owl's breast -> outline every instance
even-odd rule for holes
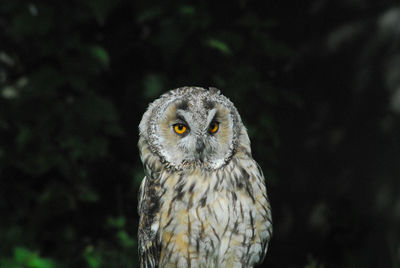
[[[229,266],[238,263],[247,263],[251,260],[243,257],[251,251],[257,257],[261,248],[262,239],[259,234],[265,221],[254,210],[254,197],[250,196],[244,188],[237,189],[234,179],[227,178],[228,174],[206,172],[199,169],[187,173],[173,174],[165,177],[160,182],[162,194],[160,201],[161,206],[160,213],[160,227],[159,238],[161,246],[160,266],[176,266],[187,267],[189,263],[193,267],[204,267]]]

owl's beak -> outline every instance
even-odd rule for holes
[[[200,138],[198,138],[196,142],[196,151],[199,158],[200,159],[202,160],[203,156],[203,152],[205,147],[205,145],[202,139]]]

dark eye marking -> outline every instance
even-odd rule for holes
[[[205,100],[204,102],[203,100],[203,105],[206,110],[210,110],[214,108],[215,107],[215,103],[211,101],[207,100]]]
[[[186,121],[183,116],[179,115],[177,115],[176,118],[179,123],[187,124]]]
[[[188,110],[189,106],[187,101],[183,101],[181,102],[176,105],[176,109],[179,110],[186,110],[184,111]]]

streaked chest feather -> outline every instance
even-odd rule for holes
[[[261,175],[249,173],[237,167],[233,168],[227,168],[212,172],[198,168],[173,174],[165,172],[160,177],[160,212],[158,217],[159,239],[161,246],[160,267],[176,266],[185,267],[227,267],[238,266],[248,267],[259,261],[265,246],[265,241],[269,239],[271,234],[270,211],[266,196],[265,187]],[[248,165],[256,165],[249,161]]]

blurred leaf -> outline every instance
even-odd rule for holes
[[[97,59],[100,64],[105,67],[108,67],[109,65],[109,55],[106,50],[102,47],[97,45],[92,45],[94,46],[89,47],[90,54],[96,59]]]
[[[24,266],[32,268],[50,268],[54,267],[54,262],[50,260],[42,258],[39,257],[38,254],[27,249],[20,247],[18,247],[14,249],[14,258],[17,263]]]
[[[195,8],[193,6],[185,5],[179,8],[180,13],[183,15],[189,16],[193,16],[195,13]]]
[[[18,150],[22,151],[24,147],[29,143],[32,138],[33,137],[31,128],[27,127],[21,127],[21,128],[16,138],[16,143]]]
[[[81,186],[83,187],[80,187],[79,199],[83,201],[91,203],[96,202],[99,200],[99,195],[92,189],[86,186]]]
[[[120,1],[116,0],[112,1],[106,0],[85,0],[86,3],[89,7],[95,16],[97,21],[100,25],[104,25],[105,22],[108,15],[118,3]]]
[[[84,254],[84,258],[89,266],[91,268],[97,268],[101,266],[102,260],[100,254],[94,250],[95,249],[91,246],[88,246],[85,251]]]
[[[3,51],[0,51],[0,62],[1,62],[9,66],[14,66],[15,64],[15,60],[14,58]]]
[[[18,93],[17,89],[13,86],[7,86],[9,87],[4,87],[2,90],[1,94],[3,98],[8,99],[14,99],[18,97]]]
[[[117,228],[119,229],[124,227],[125,225],[125,218],[121,216],[119,217],[111,217],[107,218],[107,224],[112,227]]]
[[[54,263],[52,261],[44,259],[36,258],[28,262],[27,265],[28,267],[37,268],[50,268],[54,267]]]
[[[226,55],[231,54],[231,50],[227,44],[220,40],[214,39],[210,39],[206,41],[207,46],[208,46],[217,50]]]
[[[144,95],[146,98],[153,99],[158,96],[159,96],[162,91],[164,86],[163,84],[163,80],[161,76],[156,74],[148,74],[144,79],[143,84],[144,82]]]
[[[147,21],[151,20],[154,18],[158,17],[163,13],[163,9],[160,7],[153,7],[141,12],[137,17],[137,22],[142,23],[146,22]]]
[[[1,89],[1,95],[6,99],[14,99],[19,97],[21,89],[25,87],[28,83],[28,78],[25,76],[23,76],[18,79],[17,80],[16,82],[9,86],[7,86]],[[1,85],[1,80],[0,83]]]
[[[22,36],[26,36],[43,35],[49,32],[53,24],[53,10],[48,8],[43,5],[27,5],[19,12],[13,17],[12,24],[11,28],[13,33]],[[33,13],[32,10],[36,10]]]
[[[120,242],[123,247],[133,247],[135,244],[135,240],[134,240],[130,237],[126,231],[120,230],[119,232],[118,230],[117,236]]]
[[[23,263],[35,256],[36,254],[31,252],[24,248],[18,247],[14,249],[14,257],[17,262]]]
[[[18,263],[14,260],[10,259],[0,259],[0,267],[11,268],[24,268],[24,266]]]

